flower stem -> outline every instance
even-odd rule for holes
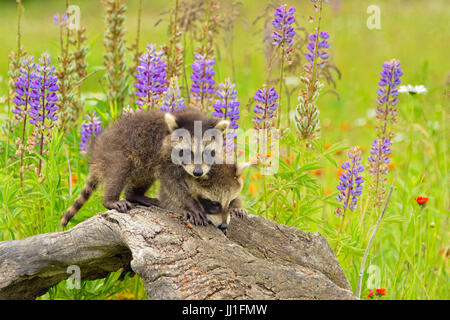
[[[41,130],[40,145],[40,156],[38,167],[38,176],[40,176],[41,171],[42,167],[42,163],[43,145],[44,135],[45,115],[45,90],[46,78],[46,74],[44,71],[43,80],[43,84],[42,82],[43,87],[42,92],[42,115],[43,113],[42,124],[40,130]]]
[[[280,77],[280,84],[279,97],[278,116],[277,129],[279,129],[281,124],[281,114],[282,108],[281,110],[282,104],[282,93],[283,85],[284,67],[285,53],[283,47],[281,47],[282,53],[281,58]]]
[[[322,13],[322,6],[323,2],[324,1],[320,0],[320,5],[318,21],[316,32],[316,38],[313,65],[311,80],[309,84],[309,93],[308,102],[311,101],[313,94],[314,89],[313,86],[315,85],[316,77],[316,73],[317,65],[319,40],[320,28]]]
[[[395,172],[392,184],[388,195],[382,212],[381,213],[375,225],[375,227],[372,233],[365,251],[363,259],[361,263],[361,265],[358,278],[357,285],[355,292],[355,294],[359,299],[361,294],[361,290],[362,278],[364,273],[365,263],[367,259],[369,251],[375,236],[385,212],[390,200],[393,190],[395,184],[396,176],[396,172]]]

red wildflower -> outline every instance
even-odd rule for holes
[[[369,293],[367,297],[369,298],[373,298],[373,294],[374,294],[372,290],[370,289],[369,288]]]
[[[420,196],[413,199],[420,205],[423,206],[428,202],[429,198],[427,197],[422,197]]]
[[[377,288],[376,290],[375,288],[376,294],[376,295],[381,296],[387,295],[386,294],[386,289],[384,288]]]

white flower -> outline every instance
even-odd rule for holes
[[[424,94],[428,91],[426,87],[423,85],[415,85],[417,86],[409,85],[405,85],[407,86],[402,85],[401,87],[400,85],[398,92],[401,93],[408,93],[413,95],[416,94]]]

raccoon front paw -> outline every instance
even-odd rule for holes
[[[243,218],[247,215],[247,210],[243,208],[233,208],[235,209],[231,209],[231,214],[236,216],[242,219]]]
[[[119,212],[124,213],[129,212],[127,211],[133,207],[132,203],[126,200],[117,200],[119,201],[112,202],[108,202],[103,205],[108,209],[113,210],[113,209]]]
[[[186,218],[191,224],[196,225],[204,225],[204,226],[208,225],[208,221],[205,214],[200,210],[197,210],[193,211],[187,211],[186,214]]]

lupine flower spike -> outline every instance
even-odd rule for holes
[[[105,22],[106,28],[104,36],[105,55],[104,53],[105,76],[107,91],[106,93],[108,101],[114,109],[118,106],[123,106],[127,88],[127,76],[126,74],[127,66],[125,58],[126,53],[125,36],[125,19],[126,7],[123,0],[105,0],[103,1],[105,8]]]
[[[37,76],[36,81],[33,82],[32,87],[33,89],[31,95],[32,101],[29,113],[30,117],[30,123],[38,127],[41,126],[45,129],[45,118],[49,119],[50,121],[54,121],[58,119],[58,117],[55,113],[58,109],[56,102],[58,99],[56,92],[58,89],[57,78],[54,74],[55,70],[55,66],[51,65],[51,59],[48,53],[44,52],[39,60],[39,64],[37,64]]]
[[[207,110],[207,102],[211,100],[216,91],[215,88],[215,81],[212,76],[216,75],[212,66],[216,63],[213,59],[206,59],[201,55],[197,53],[195,56],[195,60],[192,65],[193,71],[191,78],[193,82],[190,89],[191,93],[191,103],[196,107],[198,107],[202,110]]]
[[[160,111],[167,112],[176,113],[181,111],[185,109],[185,104],[184,99],[181,95],[177,77],[176,76],[171,79],[167,90],[164,95],[163,100]]]
[[[13,101],[16,106],[12,111],[15,114],[24,118],[26,118],[30,101],[32,83],[37,79],[37,75],[35,69],[34,56],[27,56],[23,61],[22,65],[19,70],[20,76],[16,79],[15,84],[15,96]]]
[[[255,114],[253,118],[254,128],[258,131],[262,130],[262,132],[266,137],[261,141],[257,141],[258,145],[259,145],[258,162],[262,163],[266,163],[267,154],[268,150],[267,149],[270,144],[269,138],[268,134],[269,134],[268,130],[274,127],[275,117],[277,111],[278,105],[278,94],[274,87],[271,87],[269,90],[264,84],[262,89],[258,89],[254,97],[257,103],[253,110]]]
[[[100,120],[100,117],[96,115],[96,114],[95,110],[92,114],[88,115],[85,116],[88,121],[83,123],[82,124],[82,128],[80,132],[81,141],[79,144],[81,153],[86,154],[88,150],[89,141],[91,137],[98,137],[103,130],[102,128],[102,124]]]
[[[253,110],[255,114],[253,121],[256,130],[270,128],[273,124],[275,114],[278,107],[278,94],[274,87],[269,88],[268,90],[266,86],[263,86],[263,88],[256,91],[254,98],[257,103]]]
[[[23,61],[22,65],[19,69],[19,76],[16,80],[14,84],[15,88],[14,90],[15,94],[13,101],[16,107],[12,111],[17,117],[22,118],[23,121],[22,136],[17,152],[20,153],[20,176],[22,182],[23,180],[23,160],[25,145],[25,139],[27,119],[28,112],[28,108],[31,103],[31,96],[32,86],[33,82],[37,80],[37,75],[35,70],[36,66],[35,65],[33,56],[27,56]]]
[[[377,129],[378,133],[372,144],[369,158],[370,166],[369,173],[374,177],[374,182],[372,188],[374,192],[376,206],[380,206],[385,196],[385,190],[384,185],[386,181],[385,176],[388,172],[389,157],[391,156],[391,143],[393,134],[388,129],[388,124],[395,123],[397,114],[398,95],[399,95],[398,85],[401,83],[400,78],[403,74],[399,60],[393,59],[384,63],[382,71],[380,72],[381,76],[379,83],[379,87],[377,91],[378,96],[376,101],[378,105],[376,111],[378,123]]]
[[[284,58],[289,62],[293,51],[293,47],[295,32],[293,25],[295,21],[294,14],[296,10],[293,6],[288,9],[286,5],[282,5],[274,11],[274,19],[272,22],[274,29],[272,36],[273,42],[271,43],[275,46],[278,46],[282,49]]]
[[[58,63],[58,67],[55,74],[58,78],[59,94],[59,99],[57,104],[60,111],[60,119],[64,122],[60,124],[64,126],[66,121],[70,120],[75,121],[74,117],[76,116],[74,106],[75,105],[74,86],[76,82],[73,66],[74,56],[69,49],[69,45],[71,45],[70,33],[68,16],[67,14],[59,15],[58,13],[53,16],[54,24],[59,26],[59,39],[60,53],[57,59]]]
[[[146,108],[147,110],[152,109],[158,104],[158,100],[160,96],[166,89],[166,71],[167,63],[163,58],[164,54],[162,50],[156,52],[156,47],[154,44],[146,46],[147,50],[139,59],[139,65],[137,68],[136,78],[137,82],[134,86],[137,88],[136,93],[137,99],[136,104],[142,109]]]
[[[266,166],[271,159],[268,153],[268,146],[272,146],[269,135],[268,129],[274,127],[275,116],[278,108],[278,102],[279,95],[273,86],[269,90],[265,84],[262,89],[257,89],[254,99],[257,103],[253,110],[255,114],[253,118],[254,127],[258,133],[256,141],[258,148],[257,162]],[[269,206],[267,198],[265,174],[263,170],[263,184],[265,208],[267,213]],[[264,135],[262,140],[261,139],[260,131]]]
[[[330,37],[328,31],[321,31],[320,28],[323,0],[312,0],[314,7],[319,13],[317,25],[315,32],[310,34],[308,38],[310,41],[307,46],[308,51],[305,57],[307,61],[304,66],[304,76],[300,79],[305,85],[305,90],[302,90],[298,98],[299,104],[297,105],[295,118],[297,129],[301,138],[305,140],[310,140],[318,138],[320,133],[320,129],[319,110],[317,106],[317,101],[319,93],[324,85],[318,80],[321,74],[321,69],[324,68],[326,60],[328,59],[328,52],[324,50],[329,48],[328,38]]]
[[[377,112],[377,119],[383,122],[383,127],[378,128],[382,134],[386,134],[386,128],[388,121],[393,123],[396,119],[397,111],[396,105],[398,104],[398,94],[399,96],[398,86],[401,82],[400,78],[403,74],[399,60],[392,59],[392,60],[384,62],[382,71],[380,73],[382,77],[379,82],[379,88],[377,91],[378,97],[376,101],[378,105],[376,112]]]
[[[345,216],[345,212],[347,208],[352,211],[356,210],[358,198],[362,193],[364,180],[359,174],[364,171],[364,167],[361,164],[362,157],[360,148],[356,146],[351,148],[347,155],[350,161],[346,161],[340,166],[344,171],[339,178],[340,182],[337,186],[339,193],[337,197],[337,202],[343,202],[342,207],[336,208],[336,214]],[[341,224],[341,230],[343,225]]]
[[[235,145],[234,141],[237,136],[235,131],[239,126],[236,121],[240,118],[240,111],[239,109],[240,103],[237,99],[237,91],[235,88],[235,83],[234,85],[228,77],[225,82],[219,84],[216,94],[219,99],[214,102],[213,106],[214,110],[212,113],[212,115],[219,119],[229,120],[230,124],[229,128],[226,133],[226,138],[224,142],[226,146],[227,151],[231,151],[235,149]]]
[[[377,173],[385,175],[388,171],[388,166],[390,162],[390,157],[392,152],[390,147],[391,143],[388,138],[383,141],[379,141],[375,139],[372,144],[370,151],[370,155],[368,159],[370,164],[369,173],[375,176],[377,175]]]
[[[288,63],[292,62],[293,45],[294,41],[295,31],[292,25],[295,21],[294,14],[296,10],[293,6],[288,9],[286,5],[282,5],[274,10],[274,19],[272,22],[274,29],[272,36],[273,42],[271,43],[281,49],[280,83],[279,93],[280,95],[279,99],[280,103],[278,115],[277,128],[280,128],[281,122],[281,102],[282,100],[281,95],[283,91],[284,75],[284,65],[285,59]]]
[[[305,58],[308,62],[304,66],[305,70],[309,76],[313,76],[313,69],[315,64],[316,70],[316,76],[319,76],[320,72],[319,70],[323,67],[325,63],[328,58],[328,52],[324,50],[330,48],[330,46],[327,40],[329,37],[329,33],[326,31],[320,31],[318,38],[316,33],[312,33],[307,37],[310,41],[307,46],[308,52],[305,56]]]
[[[58,108],[56,104],[58,97],[56,93],[58,91],[57,78],[54,74],[56,68],[51,63],[50,55],[46,52],[44,52],[39,60],[39,64],[36,64],[36,79],[32,84],[32,91],[30,95],[31,101],[31,107],[29,111],[30,120],[29,122],[34,125],[40,134],[40,155],[42,156],[43,152],[44,138],[44,130],[52,128],[52,124],[48,125],[45,122],[46,119],[50,120],[50,123],[58,119],[56,112]],[[40,158],[37,172],[39,176],[41,172],[42,161]]]

